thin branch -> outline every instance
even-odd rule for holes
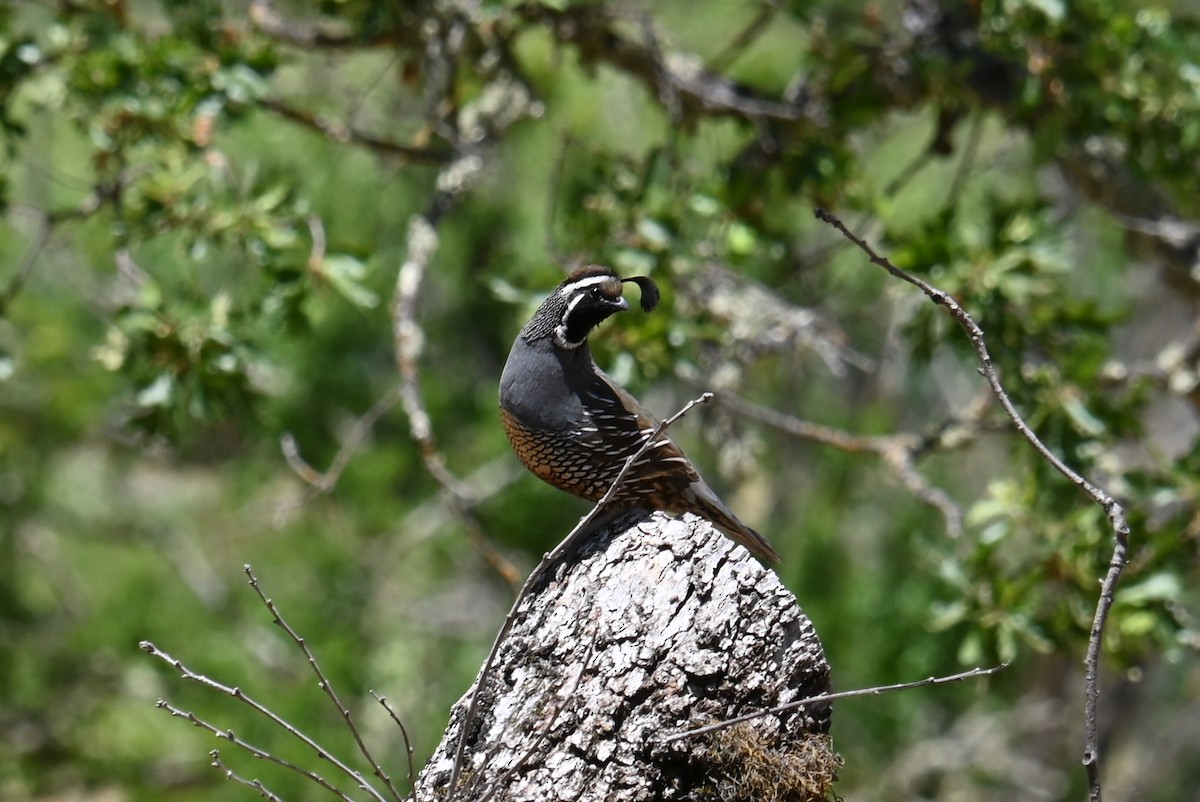
[[[258,101],[259,106],[283,118],[314,130],[338,144],[350,143],[364,147],[377,154],[396,157],[402,161],[427,164],[445,164],[455,157],[449,149],[419,148],[381,139],[361,131],[337,119],[295,108],[277,99],[266,98]]]
[[[554,565],[580,541],[582,536],[592,534],[592,526],[622,486],[632,465],[657,443],[658,439],[668,428],[698,405],[707,403],[713,399],[713,393],[705,392],[685,405],[673,415],[661,422],[643,442],[639,449],[627,459],[612,484],[604,495],[555,548],[544,556],[521,588],[496,637],[473,688],[461,727],[446,795],[446,800],[452,800],[461,772],[467,737],[476,718],[480,696],[489,678],[500,647],[515,622],[517,612],[529,593],[549,568]]]
[[[402,797],[393,785],[391,778],[387,775],[364,742],[350,711],[340,700],[305,639],[296,632],[286,621],[272,600],[263,591],[251,566],[247,564],[242,567],[250,585],[273,617],[273,623],[282,629],[301,650],[317,678],[319,686],[332,702],[350,731],[360,752],[371,767],[375,776],[382,781],[396,802],[401,802]]]
[[[1099,760],[1099,741],[1097,721],[1099,694],[1099,662],[1105,624],[1114,602],[1115,588],[1128,561],[1128,527],[1123,531],[1117,530],[1114,548],[1108,569],[1101,585],[1101,589],[1091,629],[1085,660],[1085,749],[1082,761],[1089,781],[1089,799],[1093,802],[1102,802]]]
[[[1099,745],[1096,719],[1099,695],[1098,670],[1104,628],[1113,603],[1116,585],[1126,564],[1130,531],[1123,508],[1113,497],[1072,469],[1046,447],[1019,414],[1000,382],[997,371],[988,352],[982,330],[953,297],[923,280],[893,265],[888,259],[877,254],[867,243],[850,232],[838,218],[825,210],[819,208],[815,213],[817,218],[838,230],[869,257],[870,261],[894,276],[918,288],[935,304],[945,307],[950,315],[965,330],[980,363],[980,371],[1008,416],[1018,431],[1051,466],[1095,501],[1105,511],[1114,533],[1114,546],[1108,570],[1103,580],[1093,620],[1085,662],[1085,747],[1082,761],[1086,769],[1089,785],[1089,797],[1092,802],[1100,802]]]
[[[407,237],[407,256],[398,273],[392,310],[394,347],[401,381],[399,388],[401,403],[409,420],[410,432],[428,472],[452,497],[463,501],[469,506],[469,489],[447,468],[445,456],[440,450],[433,432],[431,419],[424,404],[419,363],[424,347],[424,332],[417,320],[417,309],[425,273],[439,244],[439,238],[432,224],[422,215],[411,220]]]
[[[563,188],[566,158],[576,143],[569,133],[562,136],[552,166],[544,225],[546,251],[554,261],[560,264],[566,263],[568,259],[559,249],[558,236],[556,224],[558,216],[559,200]]]
[[[255,790],[264,798],[273,802],[283,802],[282,798],[270,790],[259,779],[249,779],[242,777],[226,766],[221,759],[219,750],[214,749],[210,753],[212,765],[222,771],[227,779],[236,783],[247,786]]]
[[[916,451],[917,441],[910,436],[902,435],[886,439],[878,452],[893,474],[910,494],[922,503],[937,510],[945,521],[947,536],[956,539],[961,536],[963,529],[963,512],[945,490],[931,483],[917,470],[914,457]]]
[[[419,34],[414,25],[412,31],[400,26],[385,30],[369,38],[319,26],[308,26],[283,18],[269,0],[254,0],[249,7],[249,19],[259,32],[277,41],[305,49],[319,48],[326,49],[337,49],[388,46],[419,46]]]
[[[393,344],[400,380],[400,401],[408,418],[411,437],[416,444],[427,472],[438,482],[471,541],[486,562],[515,588],[519,581],[519,571],[489,542],[473,510],[475,503],[467,486],[448,469],[445,457],[439,449],[421,391],[420,360],[425,337],[418,321],[417,310],[423,278],[439,245],[437,225],[484,173],[483,153],[509,126],[541,109],[526,85],[499,67],[476,101],[461,108],[454,102],[458,117],[445,133],[460,151],[454,160],[442,168],[437,177],[436,190],[423,212],[410,218],[406,239],[407,255],[398,272],[392,306]],[[425,37],[426,60],[452,69],[467,30],[461,20],[456,19]],[[452,83],[426,91],[429,97],[453,94]],[[502,65],[508,63],[496,41],[492,51]],[[426,76],[433,85],[437,76]]]
[[[239,737],[230,729],[222,729],[203,719],[192,712],[183,710],[159,698],[155,706],[166,711],[172,716],[184,719],[199,728],[209,732],[219,739],[227,741],[248,753],[254,758],[275,764],[302,776],[340,798],[345,802],[354,802],[346,794],[322,776],[256,746]],[[226,769],[228,778],[243,782],[243,784],[253,784],[235,776]],[[212,750],[209,754],[215,758],[219,755],[218,750]]]
[[[804,707],[846,698],[879,695],[885,693],[921,687],[942,685],[995,674],[1007,667],[1011,663],[1006,662],[989,668],[977,668],[949,676],[931,677],[921,680],[883,686],[847,691],[825,693],[780,705],[667,736],[660,740],[664,744],[723,729],[761,717],[786,712]]]
[[[386,697],[378,695],[372,689],[369,694],[387,711],[393,722],[397,725],[401,732],[405,748],[407,767],[407,778],[411,789],[414,784],[414,773],[413,755],[414,751],[406,728],[401,719],[388,702]]]
[[[1129,532],[1122,507],[1109,495],[1069,467],[1046,447],[1019,414],[999,381],[998,373],[988,352],[982,331],[971,317],[951,295],[896,267],[887,259],[876,254],[870,246],[850,232],[839,219],[824,210],[817,210],[816,215],[819,219],[835,227],[854,244],[866,253],[872,262],[888,271],[891,275],[919,288],[936,304],[944,307],[967,333],[981,364],[980,370],[1007,414],[1023,437],[1062,475],[1085,492],[1104,509],[1117,533],[1127,536]]]
[[[780,6],[778,0],[766,0],[763,6],[751,21],[729,41],[719,54],[710,60],[708,66],[711,71],[718,73],[722,72],[733,64],[758,37],[764,32],[779,10]]]
[[[977,158],[982,139],[984,115],[977,110],[972,117],[969,127],[967,140],[962,157],[956,170],[947,201],[947,206],[952,208],[957,205],[960,196]]]
[[[400,379],[400,401],[409,420],[410,433],[428,473],[439,483],[471,542],[486,562],[515,589],[519,581],[519,571],[489,542],[473,510],[475,502],[468,487],[450,471],[434,437],[431,420],[423,401],[419,365],[425,337],[416,315],[424,275],[439,246],[438,223],[482,175],[484,164],[481,152],[515,122],[533,113],[537,105],[523,85],[507,76],[495,79],[474,103],[460,109],[458,122],[469,121],[467,129],[459,133],[456,127],[446,133],[461,146],[461,154],[439,172],[435,191],[424,212],[411,217],[406,235],[407,255],[397,274],[396,287],[391,308],[394,350]],[[465,28],[459,21],[438,32],[446,41],[438,41],[438,35],[430,35],[424,45],[430,52],[458,54]]]
[[[30,278],[37,263],[49,243],[54,231],[60,224],[75,220],[86,219],[98,211],[115,197],[116,189],[99,187],[78,207],[49,211],[37,210],[33,213],[37,218],[37,230],[24,256],[7,285],[0,293],[0,316],[4,316],[11,305],[21,293]]]
[[[348,464],[366,439],[379,419],[396,405],[400,399],[398,388],[394,387],[382,396],[361,416],[357,419],[325,472],[316,471],[301,455],[298,444],[292,434],[285,432],[281,437],[280,443],[281,451],[288,465],[299,477],[314,489],[311,497],[329,492],[335,487]]]
[[[351,460],[368,437],[379,419],[399,402],[399,389],[394,387],[375,402],[370,409],[357,419],[325,472],[317,471],[301,454],[298,442],[290,432],[284,432],[280,439],[280,449],[286,463],[299,478],[310,486],[310,490],[299,499],[289,499],[282,501],[276,509],[273,520],[274,526],[280,527],[291,512],[334,489]]]
[[[944,518],[948,535],[954,539],[961,535],[963,512],[945,491],[931,484],[916,468],[915,460],[923,445],[921,439],[913,435],[904,433],[881,436],[862,436],[806,420],[751,403],[731,393],[723,393],[717,396],[718,403],[737,414],[766,425],[795,437],[828,445],[848,453],[871,453],[880,457],[891,472],[911,494],[921,502],[936,509]]]
[[[394,348],[400,375],[399,398],[408,418],[411,437],[416,444],[426,470],[443,489],[451,507],[462,524],[470,540],[482,557],[505,581],[515,588],[519,580],[519,571],[490,542],[473,511],[474,503],[469,487],[450,470],[434,436],[431,419],[425,407],[421,387],[419,360],[424,346],[424,334],[416,318],[420,290],[427,267],[438,245],[438,236],[432,222],[425,216],[415,216],[410,223],[408,234],[408,256],[399,271],[392,309]]]
[[[13,275],[4,291],[0,293],[0,316],[5,315],[12,302],[19,296],[31,275],[34,267],[49,241],[53,232],[53,226],[47,219],[43,218],[33,239],[15,274]]]
[[[932,161],[937,154],[931,147],[926,147],[904,167],[904,169],[883,188],[881,193],[884,198],[890,199],[900,192],[920,171]]]
[[[396,49],[394,53],[387,59],[372,79],[366,82],[358,90],[354,92],[346,109],[349,125],[356,126],[356,122],[364,107],[368,98],[383,82],[388,75],[401,61],[403,54],[402,50]]]
[[[258,701],[246,694],[238,687],[225,685],[203,674],[193,671],[180,661],[168,653],[161,650],[150,641],[143,641],[138,645],[143,651],[162,660],[175,669],[182,679],[196,682],[204,686],[236,699],[285,730],[314,751],[318,758],[326,760],[356,783],[358,788],[366,792],[377,802],[389,801],[371,785],[361,773],[347,765],[319,743]]]
[[[799,125],[823,125],[820,113],[804,104],[767,95],[710,70],[695,55],[670,51],[646,25],[639,26],[643,35],[640,41],[624,35],[621,30],[622,16],[603,5],[577,5],[559,9],[543,3],[526,2],[515,7],[516,12],[529,22],[546,25],[559,43],[575,45],[584,64],[602,63],[618,69],[644,84],[648,90],[664,100],[678,101],[679,110],[686,119],[701,116],[733,116],[753,121],[770,120]]]
[[[286,463],[301,480],[314,488],[314,492],[307,495],[305,499],[297,503],[283,502],[288,509],[299,505],[325,491],[325,475],[316,469],[300,455],[299,445],[294,436],[289,432],[284,432],[280,438],[280,449]]]

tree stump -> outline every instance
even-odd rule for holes
[[[666,743],[661,738],[680,731],[829,691],[829,668],[814,627],[773,573],[698,517],[673,518],[659,513],[621,517],[604,527],[550,570],[522,601],[486,681],[466,744],[454,799],[509,802],[555,800],[625,802],[641,800],[826,800],[839,760],[829,741],[830,706],[819,704],[757,719],[709,734]],[[413,798],[417,802],[445,799],[470,694],[457,703],[440,746],[419,776]]]

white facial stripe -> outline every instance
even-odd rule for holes
[[[568,297],[578,290],[582,289],[614,280],[614,276],[602,275],[577,280],[567,285],[560,290],[560,294],[564,297]]]
[[[568,318],[573,310],[584,297],[583,295],[577,295],[568,302],[568,305],[563,317],[564,322]]]
[[[568,303],[566,310],[563,315],[562,322],[555,328],[555,339],[559,346],[571,351],[581,343],[571,343],[566,339],[567,331],[567,322],[573,310],[584,297],[581,293],[572,298]]]
[[[583,341],[575,342],[569,342],[566,338],[567,332],[565,324],[560,324],[554,331],[554,338],[557,345],[564,350],[573,350],[580,346]]]

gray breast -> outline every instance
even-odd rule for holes
[[[527,427],[536,431],[552,432],[578,429],[587,424],[584,409],[578,394],[581,379],[592,374],[590,354],[586,352],[586,346],[570,351],[556,348],[547,337],[530,343],[518,336],[511,350],[500,380],[500,406]]]

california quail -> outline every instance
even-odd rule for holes
[[[653,434],[660,422],[594,364],[587,341],[588,332],[611,315],[630,308],[622,296],[623,282],[636,282],[642,290],[641,307],[649,312],[660,300],[656,285],[649,277],[620,278],[610,267],[590,266],[574,271],[543,302],[515,339],[501,378],[499,396],[502,421],[514,451],[527,468],[553,486],[594,502],[607,492],[628,458]],[[707,519],[728,536],[764,560],[778,561],[779,555],[762,536],[740,522],[704,482],[676,443],[664,433],[631,467],[611,503],[615,509],[634,508],[660,510],[675,514],[689,511]]]

